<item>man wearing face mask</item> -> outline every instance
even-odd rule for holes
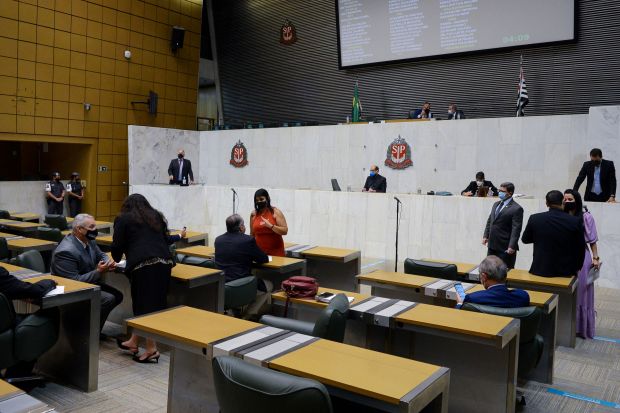
[[[169,184],[175,184],[183,186],[189,185],[194,183],[194,178],[191,163],[189,159],[185,159],[185,153],[183,149],[179,149],[178,154],[176,159],[172,159],[169,166],[168,170],[169,178]]]
[[[503,308],[513,308],[526,307],[530,305],[530,299],[529,295],[526,291],[519,289],[508,289],[506,285],[506,281],[508,269],[503,260],[495,256],[489,255],[479,264],[480,281],[486,290],[474,292],[466,295],[462,299],[457,293],[458,307],[467,302],[471,303]]]
[[[57,171],[52,174],[52,179],[46,184],[45,188],[48,208],[46,213],[50,214],[63,215],[63,204],[65,193],[64,185],[60,181],[60,175]]]
[[[518,248],[518,241],[521,233],[523,217],[523,209],[512,197],[514,193],[514,184],[507,182],[500,184],[499,193],[500,200],[493,205],[485,227],[482,244],[488,246],[488,255],[493,255],[502,259],[509,268],[514,268]]]
[[[107,271],[112,270],[116,267],[116,263],[100,250],[95,240],[98,234],[94,217],[87,214],[79,214],[74,218],[72,233],[66,236],[59,244],[53,254],[51,266],[51,273],[60,276],[83,282],[100,285],[101,291],[101,302],[100,325],[102,329],[109,314],[123,299],[123,293],[101,281],[101,275]]]
[[[461,196],[477,196],[480,187],[487,187],[492,195],[494,196],[498,195],[498,191],[491,181],[485,180],[484,172],[480,171],[476,173],[476,180],[469,183],[468,187],[461,192]]]
[[[372,192],[385,193],[387,184],[386,182],[386,178],[380,175],[379,174],[379,168],[375,165],[370,165],[370,173],[366,180],[365,184],[363,188],[363,192]]]
[[[67,183],[66,188],[66,192],[68,196],[69,210],[69,216],[74,217],[81,212],[82,201],[84,196],[84,190],[81,183],[80,177],[78,172],[73,172],[71,175],[71,180]]]
[[[584,201],[597,202],[604,202],[615,203],[616,180],[615,169],[613,161],[605,160],[602,159],[602,152],[600,148],[595,148],[590,151],[590,156],[591,160],[584,163],[574,184],[573,190],[577,191],[587,176],[586,190],[584,196]]]

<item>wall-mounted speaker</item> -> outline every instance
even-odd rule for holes
[[[172,28],[171,41],[171,49],[173,53],[176,53],[178,49],[182,48],[183,46],[185,33],[185,29],[183,27],[177,26],[173,26]]]

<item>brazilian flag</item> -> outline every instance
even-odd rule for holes
[[[356,81],[354,89],[354,94],[352,104],[352,122],[359,122],[361,119],[362,107],[361,102],[359,98],[358,82]]]

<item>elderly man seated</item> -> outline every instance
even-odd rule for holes
[[[89,214],[79,214],[74,218],[72,232],[63,239],[53,253],[51,268],[51,273],[60,276],[83,282],[100,285],[101,291],[100,329],[102,329],[109,314],[123,299],[123,293],[101,281],[101,276],[104,272],[115,269],[116,263],[100,250],[95,240],[98,234],[95,219]]]

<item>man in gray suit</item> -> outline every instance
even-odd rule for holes
[[[523,218],[523,209],[512,197],[514,193],[514,185],[508,181],[500,185],[498,197],[501,199],[493,205],[485,227],[482,243],[488,247],[488,255],[495,255],[502,259],[509,268],[514,268],[518,247],[518,241],[521,233]]]
[[[60,276],[83,282],[100,285],[101,291],[101,302],[100,325],[102,329],[109,314],[123,299],[123,294],[116,289],[101,282],[101,274],[116,267],[116,263],[98,248],[95,240],[98,234],[94,218],[87,214],[78,214],[73,221],[72,233],[66,236],[54,251],[51,266],[51,273]]]

